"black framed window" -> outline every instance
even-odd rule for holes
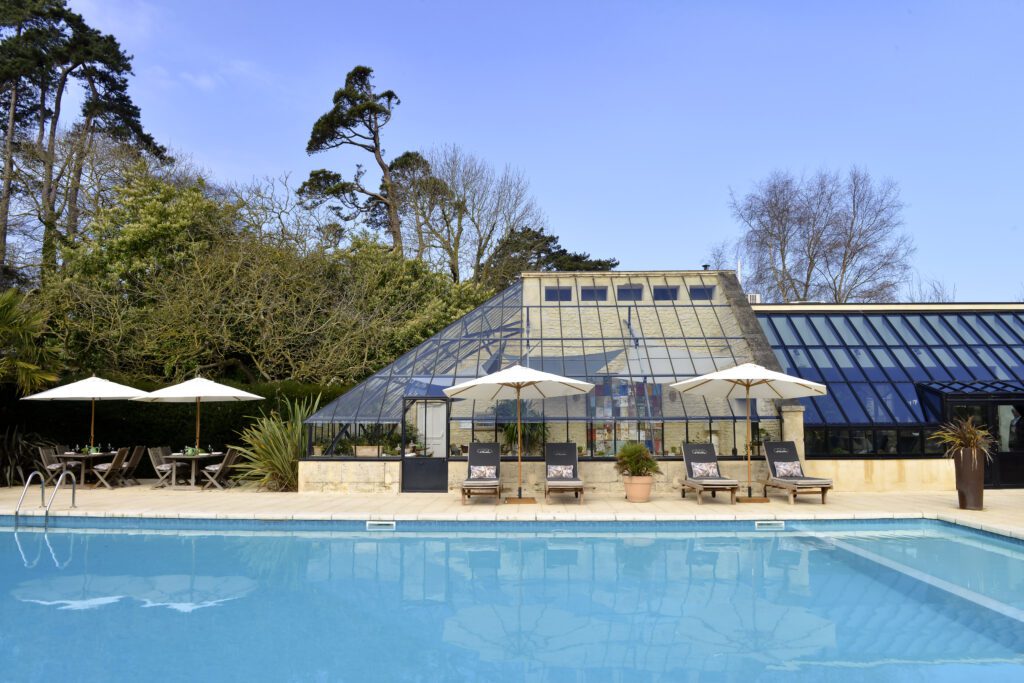
[[[608,288],[604,286],[582,286],[580,289],[580,301],[601,301],[599,302],[607,301],[608,295]]]
[[[679,292],[679,286],[654,286],[652,289],[652,297],[654,301],[674,301],[678,300]]]
[[[617,287],[616,297],[618,301],[643,301],[643,285],[621,285]]]
[[[698,301],[702,300],[709,301],[714,298],[715,287],[712,285],[691,285],[689,288],[689,295],[691,300]]]
[[[550,302],[565,302],[572,301],[572,287],[553,286],[545,287],[545,301]]]

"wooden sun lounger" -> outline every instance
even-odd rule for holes
[[[474,495],[483,496],[493,495],[500,504],[502,489],[500,478],[500,447],[498,443],[472,443],[469,447],[468,455],[467,478],[461,485],[462,504],[466,504]],[[472,477],[472,467],[491,466],[495,467],[495,477]]]
[[[547,443],[545,447],[545,502],[551,493],[573,493],[581,505],[583,501],[584,484],[579,475],[578,453],[576,443]],[[572,476],[568,478],[555,478],[548,476],[549,466],[560,466],[572,466]]]
[[[717,456],[713,444],[708,443],[683,444],[684,461],[686,478],[682,483],[681,491],[682,497],[686,498],[686,489],[690,488],[696,492],[698,504],[702,504],[702,494],[709,491],[714,499],[718,491],[727,491],[730,495],[730,504],[735,504],[740,481],[719,476],[715,477],[698,477],[693,475],[693,465],[697,463],[713,463],[718,464]]]
[[[769,473],[769,478],[765,484],[765,491],[769,487],[781,489],[787,493],[790,505],[794,504],[798,494],[820,493],[822,504],[825,504],[828,491],[833,487],[833,481],[829,479],[803,476],[802,464],[799,469],[799,476],[778,476],[777,467],[779,463],[801,463],[795,445],[791,442],[766,442],[765,447]]]

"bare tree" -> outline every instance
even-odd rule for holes
[[[819,172],[809,178],[796,178],[788,172],[776,171],[741,199],[732,198],[731,205],[734,215],[745,228],[741,247],[750,267],[749,284],[770,301],[794,301],[821,300],[837,303],[890,301],[895,299],[907,278],[913,247],[910,237],[900,232],[902,205],[897,184],[890,180],[874,181],[868,173],[852,167],[845,177],[833,172]]]
[[[735,267],[737,260],[737,253],[739,245],[728,240],[724,240],[713,245],[712,246],[706,258],[705,263],[713,270],[728,270]]]
[[[941,280],[934,278],[924,278],[920,276],[914,276],[908,281],[906,297],[909,302],[920,303],[948,303],[955,302],[957,298],[957,289],[955,284],[951,285]]]
[[[478,278],[484,264],[501,238],[510,231],[527,227],[544,227],[544,215],[529,193],[529,183],[520,171],[507,166],[499,172],[483,160],[452,145],[422,154],[410,153],[396,159],[393,177],[397,180],[393,194],[401,200],[401,210],[407,255],[429,262],[436,270],[445,271],[456,283],[469,277]]]

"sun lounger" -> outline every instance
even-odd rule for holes
[[[579,476],[578,453],[576,443],[547,443],[545,447],[545,498],[546,502],[551,493],[573,493],[581,504],[585,485]]]
[[[797,495],[801,493],[821,493],[822,504],[826,504],[827,493],[833,486],[832,480],[805,476],[794,442],[765,442],[766,458],[769,471],[769,478],[765,485],[766,491],[768,487],[778,488],[787,492],[790,504],[794,504]]]
[[[479,495],[493,495],[500,502],[502,489],[500,481],[500,447],[498,443],[472,443],[469,448],[468,455],[468,475],[461,487],[462,503],[466,504],[474,494]]]
[[[698,505],[702,503],[702,496],[705,491],[709,491],[712,497],[716,497],[716,491],[727,491],[730,495],[730,503],[735,504],[739,485],[739,481],[721,476],[716,452],[713,444],[707,443],[691,443],[683,445],[685,472],[686,477],[682,483],[681,495],[685,499],[687,487],[696,491]]]
[[[92,469],[98,479],[98,483],[101,483],[110,490],[119,482],[123,481],[123,468],[130,449],[126,447],[118,448],[112,462],[96,464]]]
[[[203,487],[204,489],[213,486],[219,489],[224,489],[224,486],[227,482],[227,478],[238,456],[237,450],[233,448],[229,448],[224,458],[220,462],[205,466],[201,471],[203,475],[207,480]]]

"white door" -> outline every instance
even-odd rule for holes
[[[446,457],[445,449],[447,441],[447,415],[446,404],[439,402],[426,402],[419,405],[417,411],[417,420],[419,427],[420,435],[423,439],[426,450],[433,457]]]

